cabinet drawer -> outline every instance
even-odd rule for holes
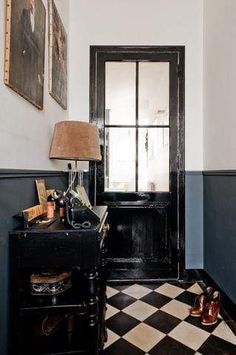
[[[99,245],[99,239],[96,233],[89,233],[83,234],[79,233],[72,233],[42,234],[31,234],[23,235],[25,234],[13,235],[11,238],[12,250],[17,260],[18,267],[47,267],[45,268],[56,267],[79,266],[82,268],[87,268],[96,267],[98,261]]]

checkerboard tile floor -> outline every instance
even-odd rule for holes
[[[236,337],[220,315],[217,324],[210,326],[202,326],[199,318],[194,318],[189,315],[189,310],[194,301],[196,295],[201,293],[203,288],[202,283],[187,283],[176,282],[172,283],[119,285],[107,286],[107,311],[106,315],[108,332],[108,340],[104,348],[103,355],[172,355],[189,355],[193,354],[204,355],[236,355]]]

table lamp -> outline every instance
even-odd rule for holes
[[[75,168],[71,170],[70,174],[68,191],[72,189],[78,173],[78,161],[97,161],[101,160],[101,155],[99,141],[99,134],[97,126],[93,124],[85,122],[79,121],[61,121],[56,123],[54,129],[50,152],[49,159],[69,160],[75,161]],[[96,182],[95,180],[94,189],[94,205],[96,205]],[[96,181],[96,174],[95,179]]]

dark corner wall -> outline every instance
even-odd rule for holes
[[[0,355],[6,355],[7,353],[8,304],[8,239],[9,231],[18,226],[17,221],[13,219],[13,215],[14,215],[22,210],[38,204],[37,194],[35,184],[35,180],[40,178],[45,179],[46,187],[47,189],[54,188],[60,189],[64,191],[67,184],[67,174],[62,172],[51,171],[5,170],[0,168],[0,290],[1,288],[0,297]]]
[[[207,273],[235,304],[236,302],[236,202],[236,171],[186,171],[185,176],[185,245],[186,269],[204,269]]]
[[[236,303],[236,171],[205,171],[204,174],[204,269],[209,275],[221,288],[234,303]]]

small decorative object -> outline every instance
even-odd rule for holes
[[[71,287],[71,272],[66,272],[56,273],[44,272],[46,273],[36,274],[32,274],[30,278],[31,288],[31,295],[48,296],[52,296],[60,294],[66,291],[67,290]]]
[[[52,195],[49,195],[47,198],[47,218],[49,219],[53,219],[55,214],[55,201]]]
[[[40,205],[42,205],[43,209],[43,210],[46,214],[47,208],[47,193],[45,184],[45,180],[43,179],[38,179],[34,182],[36,182],[37,191],[38,193],[38,197]]]
[[[62,191],[55,190],[53,196],[56,204],[59,208],[60,221],[63,223],[65,222],[66,212],[66,204],[65,200],[66,198]]]
[[[60,209],[60,218],[61,222],[66,224],[70,226],[75,229],[88,229],[95,226],[100,222],[100,218],[98,217],[92,209],[84,205],[79,194],[73,190],[70,190],[66,195],[58,191],[55,191],[54,196],[57,205]]]
[[[18,214],[14,216],[16,218],[24,222],[23,223],[24,228],[29,228],[30,225],[35,223],[36,220],[44,214],[43,208],[42,205],[37,205],[30,208],[24,210]]]
[[[68,194],[65,201],[66,203],[66,221],[68,225],[75,229],[88,229],[92,227],[95,227],[99,222],[100,224],[100,219],[93,210],[84,205],[81,204],[81,200],[76,195],[72,189]]]
[[[5,84],[7,85],[39,109],[43,109],[44,74],[45,31],[46,12],[42,0],[24,0],[20,1],[12,0],[7,0],[6,23],[6,39],[5,62]]]
[[[49,18],[49,92],[52,97],[61,105],[63,109],[67,109],[67,35],[57,9],[55,5],[54,0],[48,0]]]

